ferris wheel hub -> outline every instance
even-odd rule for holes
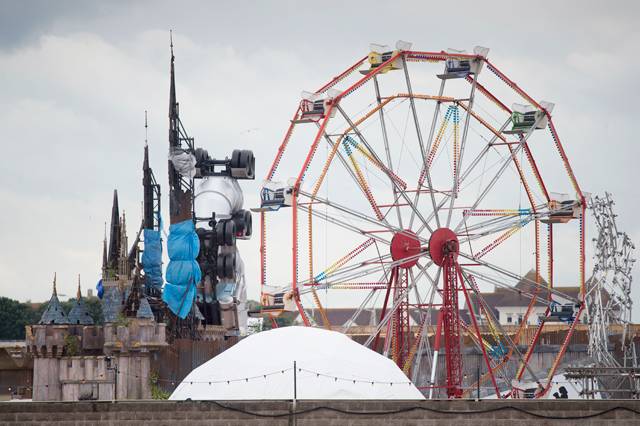
[[[398,266],[407,269],[415,266],[418,260],[417,256],[421,251],[420,242],[415,233],[410,230],[405,230],[397,233],[393,237],[391,243],[391,256],[394,261],[399,261],[403,259],[409,259]]]
[[[429,240],[429,253],[432,260],[439,266],[443,266],[445,258],[449,255],[453,253],[454,259],[457,258],[459,251],[459,243],[456,235],[450,228],[439,228],[432,234]]]

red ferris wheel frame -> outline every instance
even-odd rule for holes
[[[446,388],[448,397],[462,397],[465,393],[462,384],[462,366],[460,345],[461,325],[458,297],[462,293],[468,307],[473,310],[469,292],[477,291],[473,277],[466,277],[458,262],[459,245],[456,233],[446,226],[433,230],[427,245],[409,229],[398,229],[391,240],[391,257],[396,264],[390,275],[380,320],[387,315],[388,302],[407,291],[408,271],[416,265],[418,254],[427,253],[433,262],[443,268],[441,297],[443,301],[438,326],[444,333],[447,374]],[[331,98],[326,104],[322,116],[315,121],[318,129],[292,186],[292,269],[291,297],[304,324],[310,327],[311,323],[301,303],[299,287],[298,266],[299,233],[298,226],[298,200],[305,175],[325,134],[327,126],[335,110],[340,110],[340,102],[370,81],[374,80],[396,62],[443,62],[453,58],[481,61],[487,69],[523,99],[544,114],[554,143],[576,195],[581,211],[579,215],[579,280],[581,303],[584,296],[585,275],[585,228],[584,219],[585,199],[568,160],[549,111],[531,97],[484,56],[440,52],[400,51],[395,52],[373,69],[347,88]],[[526,177],[521,163],[514,153],[520,147],[535,180],[548,203],[553,202],[542,177],[526,138],[520,136],[518,141],[510,142],[500,129],[496,129],[472,109],[472,103],[444,97],[414,94],[409,87],[409,92],[386,97],[380,104],[354,123],[346,117],[350,131],[356,131],[359,124],[395,98],[426,98],[442,101],[454,102],[499,140],[493,145],[506,147],[518,173],[534,215],[538,213],[529,181]],[[408,304],[401,301],[393,309],[392,329],[387,330],[393,337],[393,358],[403,368],[410,363],[415,351],[411,341],[412,333],[409,325]],[[494,373],[504,366],[517,349],[511,348],[501,362],[492,364],[482,343],[483,337],[476,320],[476,315],[471,313],[471,326],[463,325],[468,332],[475,335],[487,366],[487,372],[480,380],[491,380],[499,396],[516,396],[517,390],[500,394]],[[555,374],[584,308],[584,304],[580,303],[574,321],[570,323],[565,339],[548,373],[546,383],[541,383],[536,393],[537,398],[545,395],[551,384],[550,378]],[[296,126],[303,123],[304,108],[301,104],[296,110],[266,177],[268,181],[274,177]],[[261,239],[260,243],[261,285],[267,285],[267,249],[266,214],[263,210],[260,214]],[[513,111],[476,79],[478,75],[468,75],[464,78],[481,94],[510,116]],[[316,93],[325,93],[359,69],[368,60],[366,55],[318,89]],[[522,360],[516,375],[518,381],[523,375],[544,327],[544,322],[537,328],[525,354],[520,354]],[[548,288],[553,289],[553,223],[549,221],[547,238],[548,264]],[[540,284],[541,259],[540,220],[534,222],[535,230],[536,284]],[[524,316],[525,320],[518,329],[513,340],[518,341],[538,296],[545,289],[537,285]],[[510,237],[510,231],[506,231],[469,261],[480,261],[481,257]],[[379,325],[370,343],[372,348],[378,348],[380,332],[384,325]],[[405,183],[388,168],[386,172],[398,186]],[[495,215],[501,212],[476,210],[469,213],[477,215]],[[346,255],[345,259],[361,250],[360,246]],[[547,318],[552,313],[548,306],[544,314]],[[379,206],[372,200],[371,204],[375,211]],[[317,197],[317,186],[310,197]]]

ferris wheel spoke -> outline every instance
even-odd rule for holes
[[[509,156],[505,159],[495,175],[493,177],[472,205],[470,209],[475,210],[482,201],[491,190],[511,163],[516,157],[516,156],[526,143],[530,136],[533,134],[534,130],[542,118],[541,115],[535,122],[531,128],[524,137],[521,138],[517,146],[511,151]],[[453,231],[456,232],[459,230],[463,223],[461,220]]]
[[[488,153],[492,147],[492,144],[499,138],[494,135],[470,164],[468,168],[461,174],[459,182],[460,185],[468,178],[471,173],[481,161]],[[438,211],[445,205],[449,198],[451,194],[443,193],[443,198],[437,206],[436,211]],[[506,129],[510,122],[511,124],[511,120],[509,117],[500,128],[500,132]],[[415,233],[420,234],[426,229],[422,224]],[[432,212],[427,218],[428,221],[432,220],[435,214]]]
[[[336,281],[327,281],[322,284],[311,283],[315,285],[316,290],[320,289],[337,288],[344,285],[345,281],[351,281],[380,272],[380,271],[395,267],[408,260],[412,260],[412,258],[406,258],[397,261],[387,262],[378,262],[379,265],[370,267],[367,269],[363,269],[361,264],[351,266],[340,271],[337,271],[326,277],[331,278]],[[309,292],[307,291],[301,291],[301,294]],[[311,282],[308,279],[306,284]],[[418,255],[412,257],[416,259]]]
[[[382,107],[382,103],[379,86],[377,75],[373,77],[373,79],[375,92],[378,109],[378,113],[380,121],[387,163],[387,168],[394,174],[393,164],[389,144],[388,134],[386,126],[386,122],[384,112]],[[399,227],[403,227],[402,217],[399,206],[397,204],[395,208]],[[394,203],[397,203],[398,196],[396,187],[392,184],[392,188]]]
[[[492,263],[479,259],[477,259],[465,253],[461,252],[458,255],[470,261],[481,265],[491,270],[516,281],[527,285],[532,290],[539,289],[566,300],[577,304],[581,303],[579,299],[561,292],[555,289],[536,282],[520,275],[509,271]],[[538,297],[531,293],[517,289],[517,290],[500,280],[482,273],[479,271],[474,269],[472,272],[474,276],[481,276],[486,280],[490,280],[495,284],[503,288],[514,291],[517,291],[529,297],[533,296]],[[547,305],[551,302],[545,299],[540,298],[538,299],[543,303]]]
[[[465,118],[460,146],[458,155],[454,145],[453,162],[453,181],[450,198],[449,209],[447,215],[446,228],[450,227],[455,201],[458,197],[459,185],[459,173],[462,163],[467,139],[471,113],[473,111],[474,97],[478,75],[474,75],[473,81],[470,92],[468,104],[467,105]]]
[[[345,324],[341,325],[343,326],[342,333],[348,334],[356,320],[365,309],[367,305],[371,300],[378,290],[376,289],[371,289],[365,298],[362,302],[358,307],[354,313]],[[381,280],[385,279],[386,275],[387,274],[383,274],[380,279]],[[375,307],[372,314],[375,315]]]
[[[412,377],[412,381],[417,384],[418,377],[423,355],[426,353],[426,358],[427,365],[432,365],[432,357],[430,343],[427,332],[424,332],[420,343],[418,347],[418,351]],[[437,291],[437,286],[430,286],[429,297],[427,305],[429,307],[425,315],[425,327],[431,326],[431,312],[435,295]]]
[[[368,347],[372,344],[376,337],[387,324],[406,296],[412,291],[414,286],[416,286],[419,279],[423,274],[433,283],[434,281],[427,272],[428,267],[432,265],[434,261],[429,261],[426,266],[422,268],[416,277],[416,281],[411,283],[398,294],[392,306],[385,314],[385,315],[377,325],[374,331],[363,345]]]
[[[373,157],[381,164],[384,164],[360,131],[358,127],[345,112],[339,104],[336,107],[337,109],[345,119],[351,128],[356,134],[360,140],[367,148]],[[399,185],[394,176],[385,171],[388,176],[393,187],[400,193],[404,200],[413,211],[420,219],[427,228],[431,231],[431,229],[426,221],[415,205],[413,204],[403,188]]]
[[[315,196],[300,189],[299,194],[308,197],[312,202],[324,204],[335,209],[336,210],[347,214],[355,218],[381,227],[387,230],[396,233],[409,235],[405,230],[387,223],[381,223],[376,219],[354,210],[338,203],[323,198],[316,195]],[[418,237],[421,242],[427,244],[429,240]],[[368,234],[367,231],[362,231],[361,229],[360,234]]]
[[[521,364],[525,367],[534,380],[534,381],[539,382],[539,380],[534,372],[526,361],[524,356],[516,344],[511,338],[509,334],[505,331],[500,323],[493,313],[491,309],[485,309],[485,313],[493,324],[498,330],[500,334],[511,348],[510,353],[515,353],[519,359]],[[475,295],[487,306],[488,306],[485,300],[483,299],[481,294],[478,290],[470,276],[476,276],[475,272],[469,272],[462,268],[461,269],[461,273],[464,279],[462,284],[466,283]],[[500,367],[498,366],[492,369],[493,372]]]
[[[365,231],[347,222],[341,220],[333,216],[326,214],[315,209],[311,209],[307,206],[298,204],[297,208],[303,211],[308,212],[310,211],[312,215],[321,219],[329,223],[331,223],[349,231],[353,232],[355,234],[373,238],[374,239],[379,242],[389,245],[391,244],[391,242],[377,235],[367,231]]]
[[[433,210],[431,215],[428,220],[430,220],[435,216],[438,229],[440,226],[438,205],[436,205],[431,178],[431,173],[427,163],[427,154],[431,149],[437,121],[440,109],[441,101],[437,101],[434,110],[433,119],[431,124],[426,147],[422,142],[422,138],[415,108],[415,103],[412,94],[412,90],[407,68],[406,59],[403,64],[405,71],[405,78],[410,97],[410,102],[415,124],[421,151],[422,165],[428,185],[430,193],[431,201]],[[420,196],[421,183],[419,179],[416,193],[414,197],[414,204],[418,204]],[[438,97],[443,97],[446,79],[442,79],[439,87]],[[409,223],[409,229],[412,229],[414,218],[415,220],[415,212],[412,212]]]
[[[460,238],[460,243],[466,242],[472,240],[509,228],[520,222],[521,218],[515,218],[512,216],[501,216],[503,217],[492,218],[472,224],[465,224],[464,233],[460,233],[459,237],[463,235],[467,238]],[[533,220],[532,215],[528,215],[526,220]]]
[[[350,167],[348,162],[341,153],[338,147],[335,146],[336,142],[334,142],[330,135],[327,134],[325,129],[323,132],[323,136],[332,149],[335,153],[345,169],[354,181],[364,196],[370,204],[374,212],[379,219],[381,221],[388,224],[386,218],[382,215],[376,202],[367,186],[366,181],[357,168],[357,164],[352,158],[352,164],[355,166],[356,172]],[[313,193],[314,197],[319,188],[316,184]],[[390,176],[391,179],[395,179],[397,176]],[[357,175],[360,174],[360,177]]]
[[[462,270],[471,274],[477,278],[502,289],[514,292],[527,298],[528,299],[534,299],[538,302],[546,306],[550,306],[551,301],[544,297],[540,296],[535,293],[535,289],[530,291],[517,289],[515,287],[505,283],[503,279],[500,279],[482,272],[477,269],[461,268]],[[549,288],[544,287],[545,292]],[[513,279],[510,274],[508,276]]]
[[[530,223],[531,219],[529,220],[523,220],[515,221],[515,223],[509,223],[501,225],[474,235],[467,234],[467,238],[459,240],[461,244],[467,243],[473,240],[497,233],[502,232],[500,235],[473,255],[474,259],[479,259],[494,249],[520,231]]]

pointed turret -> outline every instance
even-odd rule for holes
[[[154,319],[154,316],[148,301],[145,296],[141,286],[141,280],[140,267],[135,269],[132,286],[126,301],[123,311],[125,315],[130,318],[149,319]]]
[[[53,290],[52,295],[49,301],[45,310],[42,315],[40,320],[37,324],[46,325],[53,325],[70,324],[66,315],[65,315],[57,296],[56,279],[56,275],[54,272],[53,286]]]
[[[102,263],[102,273],[103,279],[106,278],[106,271],[108,267],[108,261],[107,246],[106,225],[106,221],[105,223],[105,227],[103,243],[103,253],[102,258],[103,256]]]
[[[160,186],[157,182],[149,161],[149,150],[147,136],[148,125],[147,120],[147,111],[145,111],[145,141],[143,163],[143,229],[160,230],[160,209],[161,204],[160,197]]]
[[[68,315],[68,320],[70,324],[88,325],[92,325],[94,322],[85,305],[84,300],[81,293],[80,274],[78,274],[78,279],[77,296],[72,308]]]
[[[171,51],[170,74],[170,88],[169,111],[169,118],[170,122],[169,137],[170,147],[179,146],[178,133],[178,106],[176,98],[175,81],[175,64],[174,66],[175,59],[173,49],[172,34],[170,31],[170,47]]]
[[[193,181],[191,176],[183,175],[175,168],[171,159],[168,162],[169,185],[170,189],[169,196],[169,201],[170,223],[172,224],[184,221],[192,218],[192,209]],[[188,136],[180,121],[179,114],[179,104],[176,98],[175,75],[175,58],[173,52],[172,34],[171,36],[170,92],[169,101],[169,149],[170,155],[184,155],[188,152],[194,152],[193,139]]]
[[[121,243],[121,235],[119,211],[117,190],[114,190],[112,209],[111,222],[108,256],[108,268],[116,271],[118,267],[118,261]]]
[[[148,150],[148,146],[145,141],[143,165],[143,222],[144,220],[143,227],[146,229],[154,229],[154,182],[153,173],[149,165]]]

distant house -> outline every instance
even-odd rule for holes
[[[535,271],[531,270],[513,287],[509,289],[498,287],[493,291],[479,293],[481,297],[491,309],[493,315],[501,325],[520,325],[523,320],[536,288],[536,276]],[[541,317],[545,314],[548,304],[543,302],[549,298],[546,281],[540,276],[540,287],[537,293],[537,298],[527,319],[527,325],[537,325]],[[344,327],[356,314],[357,308],[325,308],[326,315],[332,328]],[[381,312],[379,308],[373,309],[369,308],[361,311],[353,320],[352,327],[367,327],[376,326],[380,318]],[[420,326],[424,314],[431,315],[430,324],[436,325],[438,318],[438,309],[425,309],[421,310],[413,308],[410,312],[410,326]],[[554,290],[575,299],[579,299],[580,288],[576,286],[554,286]],[[308,314],[312,323],[322,326],[324,321],[318,309],[308,309]],[[468,308],[462,297],[460,303],[460,318],[467,324],[471,324]],[[557,295],[553,295],[552,299],[560,305],[571,302]],[[301,325],[304,323],[297,312],[292,322],[296,325]],[[469,294],[477,314],[478,313],[476,295]],[[486,320],[481,316],[477,318],[480,325],[484,324]]]
[[[536,272],[531,270],[511,289],[497,287],[494,291],[480,293],[481,297],[492,310],[495,317],[501,325],[519,325],[523,320],[531,300],[531,296],[535,291]],[[527,319],[527,324],[532,325],[538,324],[539,318],[545,314],[548,305],[542,301],[549,299],[549,293],[546,289],[547,283],[541,276],[540,281],[541,288],[538,290],[537,298]],[[578,299],[580,290],[579,286],[554,286],[554,290],[570,297]],[[570,302],[554,295],[553,300],[561,304]],[[474,307],[478,305],[472,295]],[[465,303],[465,311],[467,307]]]
[[[351,319],[356,314],[357,308],[325,308],[326,317],[333,328],[346,326]],[[366,309],[360,312],[354,319],[351,325],[353,327],[375,327],[378,323],[382,313],[380,308],[374,309]],[[409,323],[411,327],[422,325],[423,315],[430,315],[430,325],[437,325],[439,309],[423,309],[411,308],[409,311]],[[323,319],[318,309],[307,310],[309,314],[311,322],[321,326],[323,325]],[[293,322],[296,326],[304,323],[297,312]],[[466,311],[461,311],[460,316],[464,321],[468,321],[469,317]]]

